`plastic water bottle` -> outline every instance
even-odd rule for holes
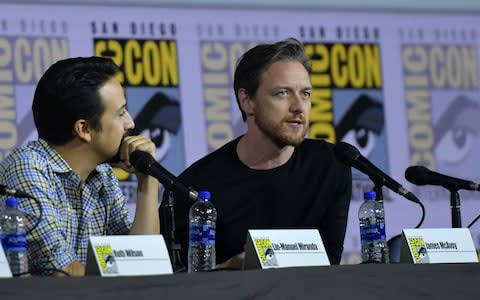
[[[215,239],[217,211],[210,201],[210,192],[206,191],[198,191],[198,200],[191,206],[189,213],[189,238],[188,261],[188,272],[208,271],[214,269],[216,264]]]
[[[385,220],[383,200],[376,201],[376,193],[372,191],[364,193],[364,200],[359,209],[358,215],[360,227],[361,247],[361,251],[362,263],[389,263],[388,250],[386,243]]]
[[[9,263],[12,274],[15,275],[22,273],[28,272],[27,242],[26,241],[26,220],[24,215],[17,207],[20,201],[16,198],[8,198],[5,202],[5,210],[0,215],[0,234],[5,255]]]

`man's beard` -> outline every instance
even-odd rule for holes
[[[301,134],[295,136],[289,135],[284,133],[284,129],[282,127],[286,120],[282,120],[280,123],[272,125],[271,123],[264,120],[261,116],[260,118],[255,118],[254,120],[258,128],[275,143],[277,147],[282,148],[286,146],[297,146],[303,142],[307,129],[304,125],[301,130]]]

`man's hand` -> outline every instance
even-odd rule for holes
[[[242,270],[244,267],[245,256],[245,252],[243,252],[239,254],[234,256],[222,263],[216,265],[216,269],[237,269]]]
[[[61,270],[67,273],[71,276],[84,276],[85,274],[85,266],[77,260],[76,260],[71,263],[63,268]],[[54,276],[64,276],[66,275],[60,272],[56,272],[55,271]]]
[[[119,155],[120,159],[120,163],[116,164],[115,166],[120,168],[127,172],[131,173],[135,172],[137,177],[143,177],[148,176],[136,171],[134,167],[130,163],[130,155],[133,151],[138,150],[146,152],[150,154],[156,159],[156,149],[155,145],[151,140],[146,137],[142,136],[128,136],[124,138],[124,139],[120,148]]]

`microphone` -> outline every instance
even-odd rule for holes
[[[3,195],[21,198],[34,198],[34,197],[27,193],[22,191],[13,189],[1,184],[0,185],[0,194]]]
[[[480,191],[480,185],[476,183],[458,178],[452,177],[439,173],[432,171],[427,168],[423,166],[411,166],[406,169],[405,174],[405,178],[410,182],[417,185],[438,185],[446,188],[450,190],[456,190],[460,189],[476,191]]]
[[[376,184],[380,182],[393,191],[401,195],[412,202],[419,203],[419,199],[412,193],[406,189],[400,184],[396,181],[390,177],[372,163],[359,152],[357,148],[347,143],[343,142],[337,142],[334,147],[334,152],[338,160],[339,160],[345,164],[353,167],[364,173],[370,177]]]
[[[134,150],[130,155],[130,162],[134,168],[145,174],[149,175],[155,178],[166,187],[178,190],[178,191],[183,193],[193,200],[197,200],[198,196],[197,192],[191,188],[187,188],[184,184],[179,181],[177,177],[172,174],[155,160],[153,156],[146,152],[139,150]]]

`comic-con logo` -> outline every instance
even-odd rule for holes
[[[36,84],[48,67],[57,61],[69,57],[68,39],[64,37],[46,36],[31,36],[16,36],[0,37],[0,101],[1,105],[0,122],[0,159],[6,156],[15,147],[36,138],[36,131],[33,122],[33,118],[31,110],[31,104],[34,88]]]
[[[131,39],[94,39],[95,55],[109,57],[119,66],[122,72],[118,75],[120,82],[125,85],[129,111],[134,119],[135,127],[130,134],[148,136],[155,143],[157,150],[157,158],[160,162],[165,158],[174,144],[173,136],[177,137],[181,128],[181,109],[179,100],[180,96],[178,87],[179,83],[177,56],[177,45],[175,40]],[[126,179],[129,175],[119,170],[115,170],[120,179]],[[179,166],[183,165],[183,157],[180,157],[181,163],[177,164]],[[183,148],[178,151],[183,154]]]
[[[386,142],[384,130],[383,88],[381,68],[380,46],[375,43],[305,43],[306,54],[311,58],[312,66],[311,80],[313,88],[311,99],[312,103],[309,134],[311,138],[325,139],[333,143],[343,141],[353,145],[366,157],[370,157],[381,164],[386,165]]]
[[[405,99],[410,157],[410,165],[423,165],[431,169],[447,171],[452,173],[461,172],[466,175],[476,176],[471,168],[476,164],[473,158],[474,149],[479,149],[480,139],[476,138],[478,134],[478,121],[480,113],[477,51],[477,47],[469,45],[425,44],[410,43],[402,46]]]

